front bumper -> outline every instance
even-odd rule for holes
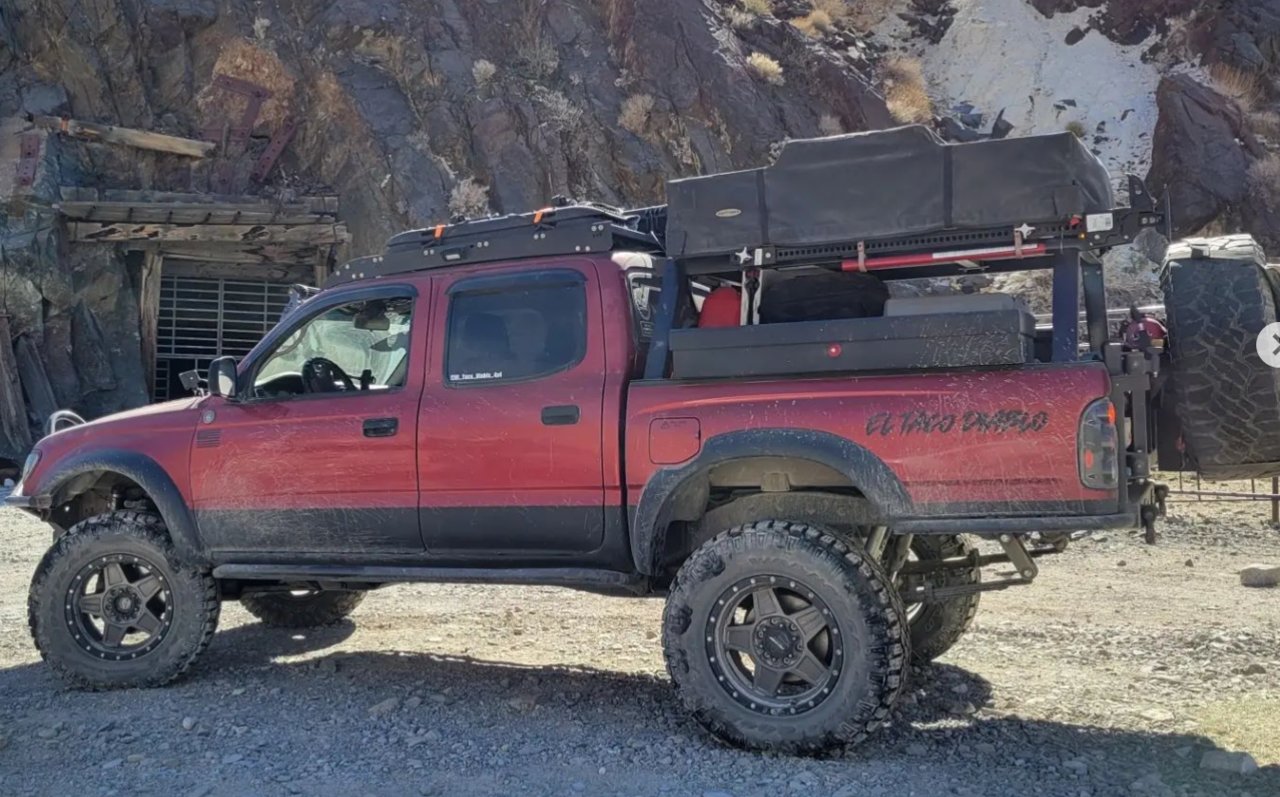
[[[14,492],[4,498],[4,504],[7,506],[25,510],[32,512],[37,512],[49,509],[51,505],[51,496],[27,496]]]

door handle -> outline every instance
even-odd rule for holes
[[[543,424],[548,426],[565,425],[573,425],[578,423],[580,419],[580,408],[576,405],[557,405],[544,407],[541,412],[541,419]]]
[[[363,425],[363,432],[364,436],[373,438],[380,437],[390,437],[395,435],[398,430],[398,418],[374,418],[364,420]]]

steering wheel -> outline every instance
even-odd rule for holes
[[[305,392],[310,393],[317,393],[336,392],[339,382],[343,391],[353,391],[357,389],[353,381],[340,366],[327,358],[315,357],[304,362],[302,369],[302,376]]]

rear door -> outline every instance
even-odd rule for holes
[[[571,261],[542,268],[524,267],[442,277],[433,313],[444,333],[432,345],[432,360],[441,364],[425,385],[418,427],[419,453],[420,519],[426,546],[434,558],[492,558],[507,555],[572,554],[600,548],[604,529],[604,483],[602,459],[602,411],[605,374],[603,328],[597,278],[591,262]]]
[[[190,464],[194,505],[202,536],[211,549],[226,553],[293,554],[336,552],[378,559],[390,554],[422,555],[423,548],[417,520],[416,427],[425,357],[426,319],[412,285],[370,287],[321,298],[282,329],[272,333],[241,368],[242,394],[236,401],[209,399],[197,430]]]

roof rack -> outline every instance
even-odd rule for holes
[[[460,265],[539,257],[604,252],[625,248],[633,251],[662,253],[666,206],[658,206],[626,211],[599,204],[573,202],[557,196],[558,204],[532,212],[461,221],[397,234],[388,241],[383,254],[353,260],[337,268],[326,283],[326,287],[353,281]]]

